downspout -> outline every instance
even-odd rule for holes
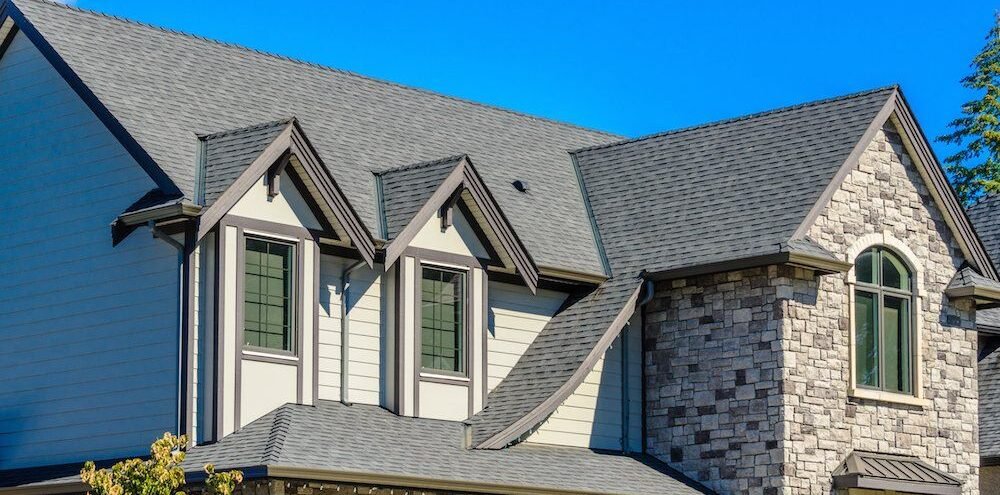
[[[177,432],[179,436],[185,433],[186,427],[184,405],[187,401],[185,396],[186,370],[184,370],[186,337],[185,324],[187,318],[185,308],[185,302],[187,298],[187,289],[185,282],[186,276],[185,245],[171,237],[156,226],[154,220],[149,220],[147,224],[153,238],[162,240],[177,250],[178,256],[178,276],[179,294],[178,351],[177,362],[179,372],[176,377],[178,394],[177,407]]]
[[[622,394],[623,398],[622,417],[622,452],[629,452],[630,410],[629,351],[630,343],[628,339],[631,327],[630,323],[626,323],[622,333]],[[641,346],[644,346],[644,333],[645,315],[642,308],[652,300],[654,287],[652,280],[645,280],[643,298],[635,304],[640,314],[640,338]],[[643,382],[641,390],[641,416],[642,427],[640,451],[645,452],[645,385]],[[640,357],[640,364],[644,359],[644,351]],[[640,376],[642,371],[640,367]],[[641,276],[645,276],[644,272]]]
[[[349,331],[350,333],[348,305],[350,299],[349,295],[351,286],[350,275],[355,269],[365,265],[364,260],[361,260],[345,267],[341,274],[340,282],[341,290],[341,320],[341,389],[340,394],[342,403],[346,405],[350,405],[349,394],[349,359],[350,355],[349,350]]]

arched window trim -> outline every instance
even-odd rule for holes
[[[924,294],[923,269],[913,261],[919,259],[907,245],[887,232],[864,235],[855,241],[848,249],[845,254],[846,261],[853,264],[863,251],[876,247],[883,247],[893,252],[911,271],[911,336],[913,349],[912,360],[912,394],[908,394],[858,387],[857,382],[856,343],[856,332],[855,297],[858,286],[856,269],[852,266],[846,275],[849,304],[849,396],[856,398],[877,400],[925,407],[931,404],[923,396],[922,321],[921,313]]]

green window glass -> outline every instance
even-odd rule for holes
[[[292,269],[294,258],[294,247],[288,244],[248,237],[245,244],[244,313],[244,345],[271,350],[293,351],[293,310]]]
[[[425,267],[422,269],[421,290],[421,322],[422,368],[430,370],[460,373],[465,373],[464,355],[465,273]]]
[[[895,253],[880,247],[874,247],[859,255],[855,263],[857,286],[855,290],[855,343],[856,381],[858,386],[908,394],[912,393],[914,341],[911,331],[912,276],[909,269]]]

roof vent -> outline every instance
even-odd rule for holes
[[[520,192],[525,193],[527,192],[529,188],[527,182],[520,180],[515,180],[511,183],[515,189]]]

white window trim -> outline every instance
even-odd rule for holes
[[[924,296],[923,271],[922,267],[913,261],[919,259],[903,242],[887,232],[868,234],[859,238],[847,249],[845,261],[852,264],[846,278],[846,285],[849,296],[849,381],[848,396],[852,398],[866,399],[915,406],[928,407],[932,402],[924,397],[923,377],[924,373],[922,345],[923,340],[922,301]],[[855,343],[856,337],[855,292],[857,285],[855,269],[853,264],[861,252],[875,246],[883,246],[897,252],[913,273],[914,281],[912,315],[914,330],[913,334],[915,351],[913,357],[914,391],[912,395],[857,387]]]

